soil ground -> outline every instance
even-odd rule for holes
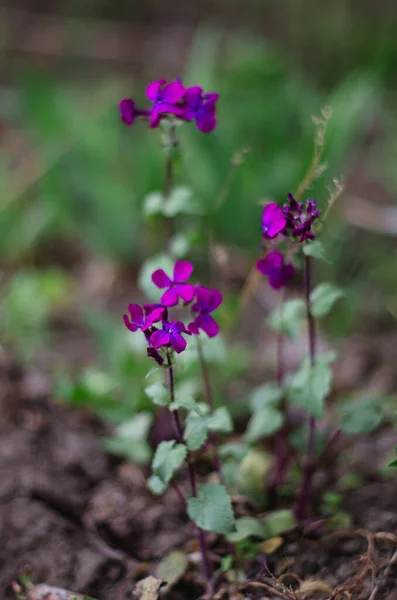
[[[12,582],[28,569],[34,581],[84,593],[98,600],[125,600],[129,598],[137,580],[153,572],[156,564],[170,549],[181,549],[195,556],[194,535],[176,495],[171,489],[163,500],[152,497],[146,489],[142,472],[134,466],[110,456],[103,451],[101,438],[106,428],[85,412],[65,408],[43,391],[32,376],[8,368],[3,370],[1,381],[2,399],[7,404],[0,432],[0,589],[4,600],[13,599]],[[322,580],[334,588],[345,585],[347,592],[343,597],[361,600],[397,600],[397,567],[393,565],[387,570],[396,549],[397,519],[397,484],[395,478],[379,479],[376,467],[377,460],[393,443],[393,431],[386,430],[368,438],[351,453],[352,468],[361,471],[364,483],[360,488],[346,493],[343,506],[352,515],[354,527],[345,533],[321,534],[316,528],[293,532],[285,538],[282,547],[260,563],[253,563],[251,583],[239,592],[222,583],[225,598],[289,598],[287,587],[298,590],[296,598],[328,598],[331,594],[312,581]],[[166,596],[172,600],[199,598],[203,592],[198,568],[193,568]],[[214,557],[219,548],[215,537],[211,539]],[[332,468],[329,476],[338,477],[337,468]],[[387,532],[386,536],[370,536],[377,532]],[[280,584],[272,576],[281,577]],[[377,584],[374,597],[370,595]],[[303,588],[300,580],[307,582]]]

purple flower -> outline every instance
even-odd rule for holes
[[[134,100],[130,98],[127,98],[122,100],[119,104],[119,108],[121,119],[127,126],[133,126],[134,122],[137,117],[149,117],[150,111],[138,109],[135,105]]]
[[[191,302],[195,294],[195,288],[190,284],[186,283],[194,269],[193,265],[189,262],[184,260],[176,261],[173,272],[173,280],[161,269],[155,271],[152,276],[153,283],[159,288],[170,288],[161,296],[161,304],[168,306],[175,306],[178,302],[178,297],[182,298],[183,301],[187,303]]]
[[[306,206],[304,207],[303,203],[298,203],[290,193],[288,195],[288,203],[284,205],[283,212],[286,219],[286,229],[291,231],[292,237],[300,237],[300,244],[308,239],[314,240],[315,236],[311,229],[314,222],[320,215],[320,211],[317,207],[317,203],[309,198],[306,202]]]
[[[291,263],[285,264],[283,255],[279,252],[268,253],[266,257],[257,261],[256,266],[258,270],[264,275],[268,277],[269,284],[273,289],[277,290],[285,286],[290,279],[292,279],[295,273],[295,268]]]
[[[216,103],[220,95],[212,93],[203,94],[203,89],[199,86],[192,86],[186,90],[184,101],[185,110],[183,119],[187,121],[195,120],[198,129],[204,133],[210,133],[216,126]]]
[[[154,359],[160,367],[164,363],[164,359],[156,349],[152,347],[148,347],[147,350],[147,356]]]
[[[184,110],[182,106],[176,104],[184,98],[186,91],[184,87],[180,81],[175,81],[167,84],[166,80],[162,79],[149,84],[146,90],[147,98],[152,101],[154,105],[150,117],[150,128],[157,128],[164,114],[172,114],[183,118]]]
[[[219,307],[222,302],[222,294],[217,290],[213,289],[209,290],[202,286],[196,286],[196,302],[192,307],[192,311],[199,313],[192,323],[189,324],[188,328],[190,332],[196,335],[199,334],[199,329],[203,330],[210,338],[214,337],[218,334],[220,329],[217,323],[210,314]]]
[[[156,308],[149,313],[145,319],[142,307],[137,304],[131,304],[128,306],[129,316],[125,315],[123,317],[125,326],[132,332],[135,332],[139,329],[144,332],[154,325],[152,324],[159,321],[164,317],[164,308]]]
[[[190,335],[190,333],[182,322],[176,321],[170,322],[172,323],[163,322],[163,329],[155,331],[150,338],[150,342],[154,349],[158,349],[164,346],[169,347],[171,346],[178,354],[185,350],[187,343],[185,339],[183,338],[182,333]]]
[[[273,202],[266,205],[264,208],[262,216],[262,225],[263,237],[267,239],[273,239],[285,228],[287,221],[282,209],[277,205],[279,204]]]

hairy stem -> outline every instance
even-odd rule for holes
[[[208,590],[212,592],[213,590],[213,579],[212,568],[209,560],[205,536],[205,532],[195,525],[195,532],[201,555],[202,568],[203,574],[207,582]],[[194,463],[188,451],[186,462],[188,471],[188,477],[192,495],[193,497],[197,497],[197,484]],[[172,414],[176,438],[179,443],[184,444],[183,434],[183,430],[178,410],[173,410]],[[170,399],[174,403],[175,397],[174,374],[171,359],[170,352],[167,352],[168,363],[169,383]]]
[[[313,458],[315,442],[316,428],[316,420],[313,415],[309,415],[309,420],[308,424],[309,428],[306,454],[306,458],[301,487],[297,504],[295,508],[295,515],[298,521],[302,521],[306,518],[310,491],[312,480],[315,470],[315,466],[313,462]],[[306,311],[308,327],[308,337],[310,362],[312,369],[315,365],[316,359],[316,343],[315,320],[312,313],[310,296],[311,290],[311,261],[310,256],[305,256],[305,293]]]

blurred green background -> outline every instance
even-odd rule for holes
[[[198,84],[220,94],[217,130],[207,137],[189,125],[181,133],[184,160],[177,174],[177,183],[187,185],[205,216],[193,256],[201,256],[209,228],[226,259],[225,289],[238,292],[259,250],[261,201],[272,199],[280,202],[299,185],[312,158],[314,127],[311,118],[328,105],[333,112],[326,143],[327,170],[309,193],[324,205],[334,176],[344,180],[346,188],[323,235],[332,263],[322,268],[321,278],[328,277],[348,289],[348,297],[326,326],[330,337],[350,336],[355,330],[370,335],[394,328],[397,315],[397,209],[396,202],[397,116],[395,111],[397,42],[397,5],[390,0],[377,3],[340,0],[269,3],[256,0],[200,2],[157,1],[112,3],[101,0],[54,2],[38,0],[1,8],[0,150],[0,247],[2,282],[0,320],[2,343],[29,364],[50,370],[59,382],[60,395],[84,404],[96,388],[112,400],[119,421],[116,387],[136,406],[144,400],[129,397],[123,381],[139,383],[148,366],[131,357],[130,339],[122,345],[121,313],[137,298],[136,277],[141,261],[161,250],[159,223],[143,215],[144,196],[162,186],[163,162],[156,135],[140,122],[130,129],[120,123],[117,106],[120,99],[131,95],[142,105],[146,84],[153,79],[181,77],[186,85]],[[82,365],[89,369],[76,384],[68,379],[71,368],[79,379]],[[244,149],[243,163],[233,170],[231,160]],[[222,317],[230,329],[232,298]],[[212,210],[229,181],[220,211]],[[181,218],[178,226],[182,232],[190,226]]]

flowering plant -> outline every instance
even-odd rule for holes
[[[119,105],[122,122],[131,127],[137,118],[146,120],[152,130],[162,127],[165,164],[163,191],[145,203],[144,210],[151,214],[160,214],[167,235],[166,252],[147,261],[142,270],[152,302],[144,305],[130,304],[123,320],[131,334],[139,331],[145,342],[147,355],[156,363],[150,373],[162,376],[144,390],[154,404],[168,409],[174,428],[174,438],[159,442],[152,461],[152,473],[147,483],[153,494],[162,495],[170,485],[174,488],[194,525],[208,591],[212,593],[216,585],[208,545],[207,531],[225,535],[234,548],[234,561],[238,545],[248,537],[266,538],[307,522],[311,515],[310,503],[313,478],[319,463],[317,448],[327,397],[331,389],[333,353],[319,354],[317,344],[316,320],[327,314],[344,293],[332,283],[322,283],[313,288],[313,259],[326,260],[325,251],[318,237],[329,210],[344,188],[337,182],[325,209],[312,198],[302,199],[314,180],[322,173],[321,157],[328,114],[324,113],[317,122],[315,151],[312,165],[295,194],[288,193],[284,206],[272,201],[263,208],[261,222],[263,256],[256,261],[256,276],[265,277],[269,285],[279,296],[279,306],[268,317],[269,328],[276,332],[276,381],[259,387],[251,395],[252,414],[242,440],[220,446],[218,436],[231,433],[233,429],[231,415],[225,406],[215,407],[210,377],[210,365],[203,351],[202,338],[212,339],[219,337],[220,327],[213,314],[223,302],[221,291],[193,282],[194,265],[184,257],[189,253],[189,246],[179,256],[175,249],[175,217],[179,209],[187,214],[195,214],[190,195],[180,204],[174,186],[176,148],[180,147],[176,134],[178,124],[193,122],[202,133],[209,133],[216,128],[216,108],[219,97],[217,93],[204,93],[200,86],[185,87],[179,79],[169,83],[163,79],[150,83],[145,93],[152,106],[144,109],[137,108],[133,99],[125,98]],[[266,487],[268,507],[272,507],[288,477],[294,460],[301,468],[300,480],[293,510],[278,511],[276,529],[256,517],[235,518],[231,493],[249,488],[243,476],[260,472],[260,486]],[[194,396],[178,391],[178,379],[184,358],[191,348],[197,351],[206,403],[198,402]],[[307,323],[307,355],[296,373],[287,373],[284,359],[286,338],[300,334],[305,319]],[[201,485],[197,467],[197,451],[202,455],[211,452],[213,470],[211,482]],[[257,446],[263,438],[275,435],[274,453],[269,466],[262,469],[263,455]],[[350,413],[325,443],[331,445],[341,432],[360,431],[359,423]],[[302,264],[304,273],[304,297],[287,298],[288,288],[297,283]],[[180,475],[184,468],[190,491],[185,491]],[[296,449],[296,433],[304,443]]]

